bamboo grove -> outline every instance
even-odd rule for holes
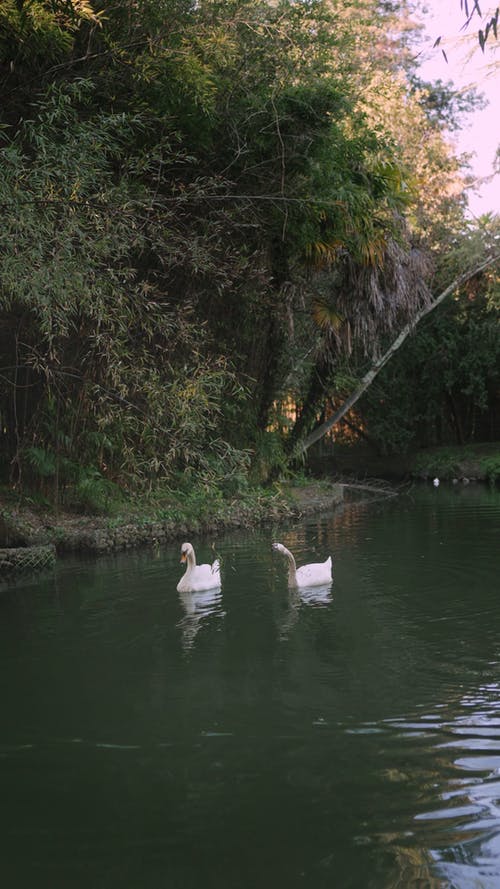
[[[479,97],[457,97],[443,84],[423,84],[414,65],[419,33],[409,2],[298,2],[150,0],[4,0],[0,7],[0,469],[3,484],[39,490],[54,501],[82,505],[89,490],[105,497],[111,486],[140,491],[193,480],[231,492],[285,467],[297,445],[341,402],[388,343],[455,276],[498,246],[498,219],[486,217],[472,224],[466,215],[467,167],[453,154],[447,134]],[[447,440],[499,437],[498,275],[492,267],[469,282],[380,377],[351,420],[388,450]],[[443,366],[443,341],[456,357]]]

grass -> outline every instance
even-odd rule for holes
[[[12,538],[30,538],[40,533],[51,542],[59,543],[80,533],[118,531],[128,526],[145,529],[155,524],[161,524],[164,532],[174,537],[187,531],[194,533],[220,530],[227,527],[253,527],[265,521],[283,518],[293,513],[293,508],[286,491],[277,484],[267,488],[250,488],[237,495],[229,496],[213,486],[194,485],[187,490],[166,489],[147,495],[133,497],[124,495],[118,510],[114,509],[105,514],[101,512],[93,514],[55,510],[31,496],[22,496],[5,487],[0,489],[0,536],[6,536],[1,527]]]

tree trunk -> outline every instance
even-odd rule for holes
[[[445,298],[474,276],[500,260],[500,253],[486,260],[474,269],[459,276],[434,300],[418,312],[415,316],[403,329],[385,353],[372,366],[362,379],[358,387],[329,419],[320,425],[296,445],[299,451],[304,453],[317,441],[336,425],[365,392],[382,369],[384,367],[421,320],[443,302]]]
[[[327,396],[328,380],[331,375],[331,360],[321,349],[311,373],[307,394],[302,403],[292,430],[290,434],[290,452],[294,451],[297,443],[313,428],[318,418],[318,409],[323,406],[323,414]]]

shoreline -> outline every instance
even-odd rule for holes
[[[267,503],[252,503],[235,500],[222,511],[196,520],[177,521],[175,517],[159,518],[154,515],[122,515],[115,518],[38,510],[21,505],[8,506],[0,500],[0,548],[25,551],[27,547],[53,547],[57,555],[72,553],[91,553],[98,554],[122,551],[146,545],[178,540],[189,536],[202,535],[231,529],[256,527],[262,524],[290,519],[299,520],[305,516],[333,509],[343,502],[345,485],[335,482],[315,482],[307,485],[284,485],[281,491]]]
[[[27,548],[47,547],[57,556],[71,553],[104,554],[241,528],[248,530],[271,522],[297,521],[306,516],[333,510],[343,503],[345,491],[357,497],[365,495],[393,496],[408,483],[425,483],[436,476],[445,483],[470,482],[497,484],[500,478],[500,444],[496,442],[481,445],[431,448],[413,454],[390,458],[374,454],[366,445],[355,447],[336,446],[334,451],[315,461],[319,477],[278,483],[272,489],[254,489],[239,497],[225,498],[215,492],[207,491],[191,501],[179,492],[160,502],[135,501],[133,509],[125,505],[119,513],[105,515],[78,513],[37,506],[27,498],[16,498],[10,491],[0,492],[0,566],[16,564],[15,549],[19,549],[19,564],[25,564]]]

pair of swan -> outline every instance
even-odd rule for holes
[[[186,542],[181,545],[181,563],[186,563],[186,571],[177,586],[177,592],[198,592],[214,589],[221,586],[220,565],[218,558],[211,564],[205,564],[197,565],[194,548],[191,543]],[[309,563],[297,569],[294,557],[286,547],[279,543],[274,543],[272,547],[274,551],[281,553],[287,559],[288,567],[288,587],[293,588],[309,587],[329,584],[332,580],[332,561],[330,555],[323,563]]]

